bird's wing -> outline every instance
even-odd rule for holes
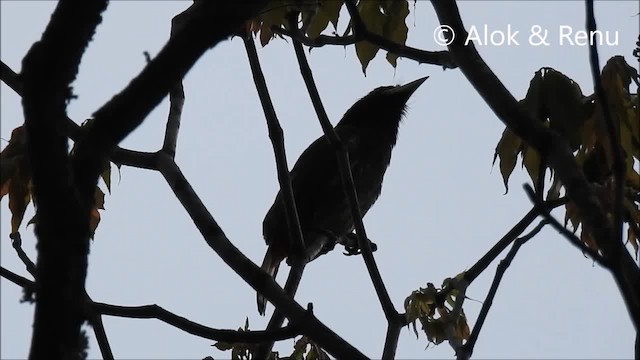
[[[307,221],[312,222],[318,211],[325,212],[324,207],[330,204],[339,209],[341,203],[345,200],[335,151],[326,137],[322,136],[313,142],[301,155],[291,171],[291,178],[301,223]],[[357,146],[357,136],[351,136],[351,128],[340,128],[336,132],[349,152]],[[356,159],[350,158],[352,168],[354,167]]]

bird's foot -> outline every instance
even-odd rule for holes
[[[338,240],[338,244],[339,243],[344,246],[345,250],[344,255],[349,256],[358,255],[362,252],[359,246],[357,237],[355,233],[349,233]],[[372,252],[375,252],[377,249],[377,245],[373,242],[368,239]]]

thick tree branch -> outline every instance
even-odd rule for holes
[[[481,58],[472,42],[465,46],[465,40],[468,36],[461,19],[456,3],[450,0],[431,1],[441,24],[450,26],[456,35],[454,41],[448,46],[451,55],[463,73],[498,117],[503,122],[529,145],[534,147],[549,163],[564,186],[571,201],[577,205],[582,219],[593,231],[593,237],[606,258],[615,264],[611,272],[621,292],[636,329],[640,329],[640,271],[633,259],[622,243],[612,238],[612,227],[581,168],[576,162],[568,145],[558,134],[537,121],[520,105]]]
[[[515,257],[518,251],[522,245],[539,233],[539,232],[546,224],[546,220],[543,220],[533,229],[526,235],[516,239],[511,249],[503,260],[498,264],[495,276],[477,319],[472,332],[469,338],[465,344],[457,349],[456,354],[458,360],[466,360],[470,359],[476,342],[485,320],[491,307],[501,281],[506,271]]]
[[[106,7],[107,1],[96,1],[76,3],[64,0],[59,2],[40,40],[33,45],[23,60],[21,77],[23,81],[22,87],[28,157],[31,165],[34,201],[38,217],[35,227],[38,255],[36,269],[38,285],[36,289],[36,301],[30,359],[72,359],[84,351],[80,344],[80,329],[85,319],[82,309],[89,243],[89,208],[94,195],[79,197],[74,188],[75,179],[69,171],[68,144],[67,138],[61,130],[64,124],[67,103],[73,97],[70,85],[76,77],[81,58],[92,37]]]
[[[280,311],[285,314],[291,324],[300,328],[303,333],[316,342],[324,349],[337,358],[354,359],[366,359],[365,356],[347,342],[341,338],[309,312],[303,308],[289,296],[278,285],[273,278],[263,271],[232,244],[192,188],[172,158],[160,153],[159,158],[159,169],[170,187],[189,215],[207,243],[221,258],[234,271],[248,284],[255,290],[261,293]]]

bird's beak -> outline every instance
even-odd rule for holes
[[[404,96],[407,99],[419,88],[421,84],[429,78],[429,76],[427,76],[413,81],[404,85],[399,86],[389,89],[388,92],[390,94],[395,94]]]

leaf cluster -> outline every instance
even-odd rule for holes
[[[564,138],[571,148],[575,157],[595,191],[599,201],[609,216],[613,216],[613,203],[615,184],[613,168],[614,164],[614,154],[603,119],[603,110],[595,95],[584,95],[579,85],[567,76],[552,68],[542,68],[536,72],[530,83],[526,96],[520,102],[535,118]],[[637,253],[640,219],[640,175],[635,165],[640,161],[640,112],[638,94],[629,92],[631,82],[640,83],[638,72],[626,62],[622,56],[613,56],[604,67],[601,75],[611,117],[618,132],[625,170],[624,197],[624,221],[628,224],[627,239]],[[508,181],[519,158],[537,190],[549,165],[537,152],[506,127],[495,149],[494,162],[498,160],[505,187],[508,192]],[[583,222],[575,204],[570,202],[565,205],[565,225],[570,222],[575,233]],[[565,187],[550,169],[551,185],[546,194],[546,200],[558,199]],[[590,231],[582,225],[580,233],[581,240],[592,249],[598,250]]]

